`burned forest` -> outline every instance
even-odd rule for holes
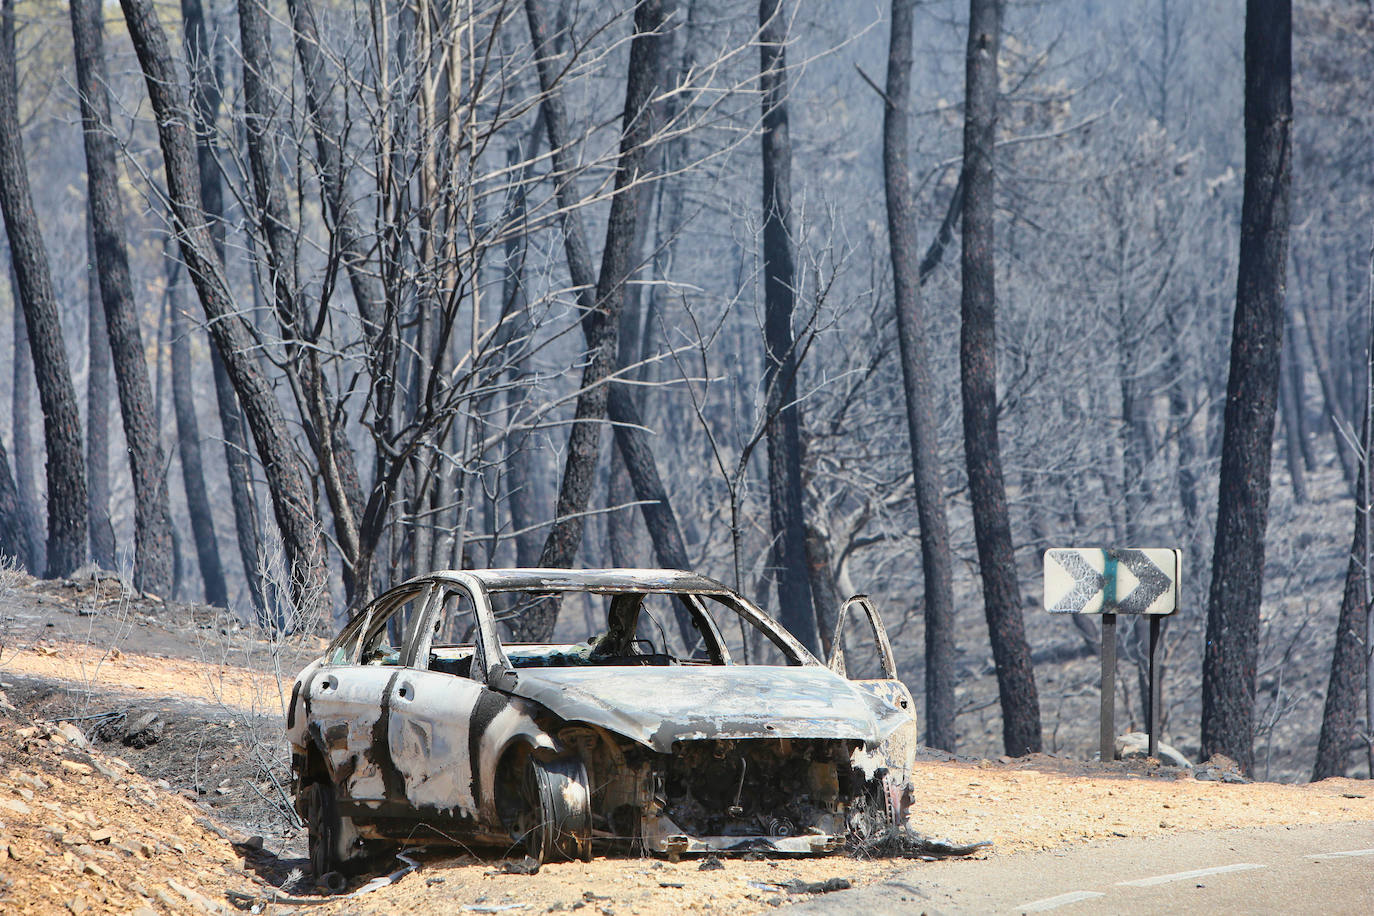
[[[1225,757],[1243,778],[1291,783],[1373,775],[1374,719],[1369,450],[1374,404],[1374,10],[1354,0],[923,1],[581,0],[1,0],[0,33],[0,575],[72,582],[115,576],[155,614],[211,616],[252,640],[334,639],[404,582],[441,573],[487,583],[515,570],[691,573],[749,611],[716,627],[671,589],[613,653],[669,694],[709,667],[829,664],[853,684],[883,684],[911,715],[921,754],[1092,759],[1098,754],[1099,665],[1112,655],[1116,734],[1148,730],[1194,765]],[[562,729],[589,749],[587,772],[530,763],[531,780],[591,779],[585,837],[639,830],[662,850],[721,851],[717,835],[803,829],[840,848],[849,804],[895,804],[854,747],[894,724],[763,746],[728,732],[685,753]],[[534,586],[528,602],[494,589],[482,632],[451,632],[436,660],[508,691],[582,682],[581,660],[497,665],[478,645],[608,646],[588,601]],[[1047,549],[1179,549],[1175,612],[1153,627],[1143,614],[1048,613],[1040,582]],[[397,619],[366,634],[399,663],[429,643]],[[886,625],[875,649],[851,601],[855,595]],[[1163,691],[1152,706],[1151,632]],[[678,839],[667,812],[708,838]],[[482,830],[520,820],[491,807]]]

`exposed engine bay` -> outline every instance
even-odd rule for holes
[[[632,851],[669,854],[689,852],[762,850],[785,853],[809,854],[839,849],[848,840],[876,836],[898,821],[901,797],[892,791],[884,769],[854,741],[780,738],[679,741],[673,754],[660,754],[589,728],[568,727],[559,736],[580,746],[591,790],[592,835]]]

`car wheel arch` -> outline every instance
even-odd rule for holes
[[[301,787],[316,781],[333,781],[334,774],[319,723],[311,722],[306,728],[302,737],[303,744],[295,749],[302,761],[297,776]]]
[[[482,819],[493,824],[501,824],[496,802],[496,790],[503,768],[513,754],[537,753],[554,756],[563,751],[557,741],[537,720],[548,718],[539,706],[518,698],[509,698],[502,709],[482,724],[480,734],[475,735],[471,748],[477,784],[474,789]]]

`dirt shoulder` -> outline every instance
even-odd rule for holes
[[[1348,822],[1368,823],[1374,832],[1374,794],[1366,781],[1335,779],[1307,786],[1196,780],[1190,773],[1143,766],[1136,773],[1123,766],[1089,775],[1084,764],[1042,756],[1012,761],[922,761],[915,770],[912,828],[923,834],[963,842],[990,840],[993,845],[972,855],[973,859],[1000,859],[1038,850],[1069,849],[1124,837],[1162,836],[1249,827]],[[857,887],[879,883],[900,874],[919,874],[920,863],[901,859],[862,860],[839,856],[816,860],[723,860],[721,868],[702,872],[700,862],[610,859],[545,867],[535,877],[505,874],[491,863],[468,859],[423,859],[420,872],[365,897],[328,904],[324,913],[447,913],[463,907],[472,912],[551,912],[576,909],[605,913],[658,914],[680,911],[707,913],[755,913],[812,896],[794,891],[795,882],[817,883],[840,877]]]

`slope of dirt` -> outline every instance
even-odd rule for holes
[[[315,890],[304,859],[305,835],[293,821],[282,785],[289,776],[277,710],[295,665],[319,646],[315,636],[284,645],[258,640],[212,610],[137,601],[124,592],[101,598],[94,585],[19,582],[5,597],[7,626],[0,629],[0,687],[18,708],[0,711],[0,912],[42,913],[231,910],[233,902],[255,901],[263,913],[300,910],[295,898],[270,902],[269,887],[313,898],[309,911],[331,913],[547,912],[581,910],[587,913],[760,912],[808,896],[795,884],[844,879],[856,886],[885,880],[920,863],[901,859],[727,859],[705,871],[700,860],[608,859],[546,866],[534,875],[506,873],[498,861],[437,851],[415,854],[419,869],[370,894],[326,902]],[[1304,786],[1241,782],[1222,760],[1194,771],[1139,762],[1102,764],[1059,757],[984,760],[929,753],[916,768],[911,827],[922,834],[961,842],[992,841],[975,858],[1002,857],[1113,839],[1249,826],[1367,822],[1374,843],[1374,793],[1368,780],[1332,780]],[[129,724],[151,716],[161,720],[156,739],[141,747],[127,745]]]
[[[159,788],[117,758],[85,753],[83,737],[73,728],[30,723],[5,701],[0,710],[0,901],[0,911],[14,913],[87,912],[185,912],[188,908],[224,912],[225,891],[249,885],[237,852],[195,806]]]

